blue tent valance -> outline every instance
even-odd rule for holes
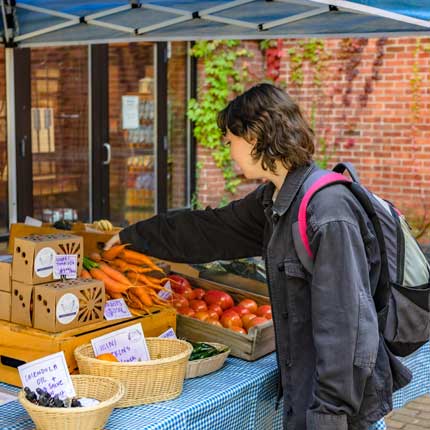
[[[36,46],[99,43],[122,41],[145,41],[220,39],[264,39],[275,38],[326,37],[412,35],[430,35],[430,0],[397,1],[393,0],[253,0],[206,0],[202,1],[182,0],[121,1],[115,0],[25,0],[19,3],[12,0],[2,0],[3,36],[5,43],[26,46]]]

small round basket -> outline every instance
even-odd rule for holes
[[[219,350],[224,350],[225,348],[229,348],[224,352],[220,353],[214,356],[198,360],[188,361],[187,367],[186,378],[187,379],[193,378],[209,374],[218,370],[223,367],[225,361],[230,353],[230,348],[225,345],[217,343],[205,342]]]
[[[36,405],[27,400],[22,389],[18,395],[19,400],[28,413],[35,424],[37,430],[102,430],[108,419],[113,409],[124,394],[124,388],[120,382],[111,378],[91,376],[89,375],[73,375],[71,376],[77,397],[84,397],[97,399],[101,402],[97,405],[89,407],[63,408],[52,408]]]
[[[146,341],[151,360],[138,362],[111,362],[96,359],[91,344],[85,344],[75,349],[75,357],[81,374],[87,374],[112,377],[121,381],[125,388],[125,395],[116,407],[127,407],[158,402],[176,398],[181,394],[189,357],[192,351],[192,346],[188,342],[176,339],[154,338],[148,337]]]

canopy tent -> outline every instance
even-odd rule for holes
[[[87,0],[25,0],[19,3],[12,0],[2,0],[2,18],[4,40],[8,45],[35,46],[100,43],[120,41],[153,41],[219,39],[265,39],[276,38],[325,37],[411,35],[430,34],[430,0],[273,0],[153,0],[149,1]]]

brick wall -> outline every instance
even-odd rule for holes
[[[303,61],[304,81],[301,87],[292,78],[291,49],[300,49],[297,40],[285,40],[281,64],[281,85],[285,85],[292,96],[297,100],[308,117],[314,112],[316,135],[326,141],[329,167],[339,160],[349,160],[355,163],[365,185],[375,192],[392,201],[402,209],[415,224],[420,224],[424,217],[430,220],[430,52],[423,49],[430,45],[430,38],[392,38],[388,39],[348,40],[331,39],[324,42],[325,50],[329,56],[323,64],[321,88],[313,82],[315,67],[310,67],[308,61]],[[216,172],[207,150],[199,149],[199,159],[204,162],[204,169],[201,173],[200,200],[206,204],[217,205],[223,193],[223,178]],[[255,69],[263,70],[262,57],[255,56]],[[242,195],[251,188],[253,184],[244,184],[237,195]],[[413,90],[414,80],[419,82]],[[255,42],[252,49],[258,50]],[[316,156],[321,159],[321,151]],[[251,47],[253,42],[246,42]]]

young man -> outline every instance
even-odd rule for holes
[[[371,224],[365,212],[349,190],[342,185],[333,185],[318,192],[310,202],[307,213],[309,243],[315,257],[313,272],[308,274],[299,260],[293,243],[292,230],[306,178],[318,169],[312,161],[314,150],[314,135],[296,103],[282,90],[269,84],[261,84],[252,88],[232,101],[219,115],[218,124],[231,148],[231,156],[247,178],[267,181],[249,195],[222,208],[196,211],[185,210],[159,215],[126,228],[106,244],[107,248],[118,242],[131,243],[135,249],[156,257],[179,262],[197,263],[262,255],[265,259],[276,336],[277,354],[283,392],[284,428],[290,430],[365,430],[391,410],[393,385],[397,389],[401,384],[394,382],[390,364],[391,356],[379,334],[377,317],[372,297],[378,280],[380,266],[379,247]]]

